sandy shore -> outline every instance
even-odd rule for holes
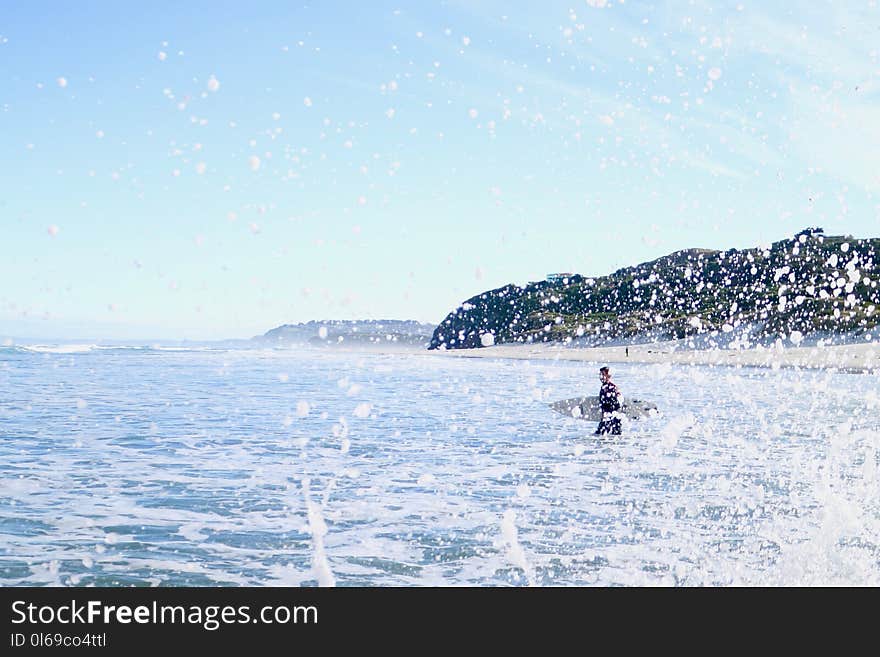
[[[631,345],[627,348],[623,346],[586,348],[557,345],[501,345],[476,349],[437,351],[427,352],[442,357],[526,359],[581,361],[599,364],[620,363],[664,363],[718,366],[748,366],[778,368],[836,369],[842,371],[880,374],[880,343],[871,343],[817,347],[754,348],[742,350],[722,349],[703,350],[685,349],[675,342],[639,345]]]

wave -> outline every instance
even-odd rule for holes
[[[42,353],[63,354],[86,353],[99,348],[99,345],[89,344],[69,344],[65,345],[22,345],[17,348],[25,352]]]
[[[228,351],[228,348],[200,346],[174,346],[152,345],[110,345],[88,344],[33,344],[29,345],[8,345],[0,346],[0,354],[20,353],[43,354],[56,354],[60,355],[73,354],[84,354],[98,352],[136,352],[140,353],[159,352],[215,352]]]
[[[59,354],[87,353],[93,349],[96,345],[2,345],[0,348],[0,354],[32,354],[36,353]]]

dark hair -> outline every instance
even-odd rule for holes
[[[605,366],[602,366],[599,371],[601,373],[608,374],[611,372],[610,371],[609,367]]]

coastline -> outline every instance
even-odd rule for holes
[[[524,344],[505,344],[469,349],[427,350],[425,346],[406,343],[351,343],[324,345],[289,345],[281,349],[273,345],[251,345],[253,349],[271,351],[304,350],[319,353],[334,353],[418,356],[440,358],[470,358],[585,362],[599,366],[618,363],[651,364],[670,364],[700,366],[818,369],[855,373],[880,374],[880,341],[838,345],[812,346],[757,346],[746,349],[717,348],[703,349],[688,347],[681,341],[597,347],[575,346],[558,343]],[[91,350],[94,345],[77,345],[13,345],[9,347],[38,352],[61,353],[77,353]]]
[[[604,347],[573,347],[555,344],[506,344],[480,348],[426,352],[442,357],[559,360],[589,362],[597,364],[622,363],[655,364],[662,363],[689,365],[778,368],[824,369],[856,373],[880,373],[880,343],[863,343],[857,344],[802,347],[756,347],[748,349],[687,349],[674,342]]]

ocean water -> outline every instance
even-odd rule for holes
[[[553,413],[546,403],[598,390],[596,364],[559,361],[464,359],[422,354],[91,347],[0,347],[0,585],[342,585],[392,586],[751,585],[880,585],[880,376],[819,371],[623,365],[613,368],[622,393],[656,402],[662,415],[627,424],[623,436],[595,438],[593,425]]]

